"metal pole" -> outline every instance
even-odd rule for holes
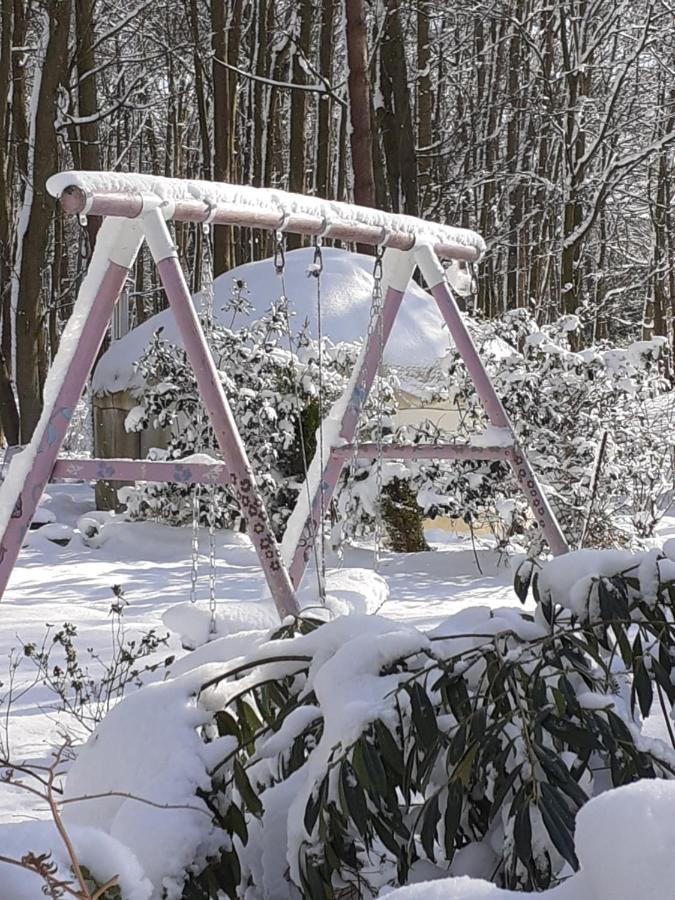
[[[104,221],[98,233],[96,245],[90,265],[88,278],[99,278],[97,286],[85,280],[55,360],[50,378],[59,378],[53,401],[46,404],[31,442],[12,458],[6,480],[0,488],[0,507],[4,511],[12,511],[0,540],[0,597],[3,594],[26,533],[46,485],[49,480],[74,409],[81,396],[111,318],[115,302],[126,280],[142,240],[139,227],[134,223],[111,219]],[[90,307],[86,311],[86,293],[89,289],[96,291]],[[78,321],[83,314],[86,319],[81,327]],[[49,394],[49,380],[44,391]],[[73,350],[73,340],[78,341]],[[79,326],[83,330],[77,335]]]
[[[276,540],[248,458],[197,315],[178,259],[178,255],[161,212],[155,209],[141,217],[146,238],[180,333],[185,351],[192,364],[202,398],[210,418],[224,460],[230,471],[230,485],[247,522],[248,532],[256,550],[275,604],[281,618],[298,614],[300,610],[288,572],[282,560]]]
[[[415,252],[420,269],[454,340],[457,349],[472,379],[490,421],[496,427],[508,429],[513,436],[513,447],[503,454],[508,460],[554,555],[561,555],[569,551],[569,547],[553,512],[534,472],[522,449],[518,445],[513,427],[489,377],[448,285],[444,271],[431,245],[421,245]]]

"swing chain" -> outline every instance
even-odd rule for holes
[[[313,262],[309,274],[319,279],[323,271],[323,266],[322,247],[323,243],[321,237],[316,237],[314,241],[314,249]]]
[[[357,415],[352,445],[352,452],[347,468],[347,499],[344,516],[341,523],[339,541],[336,551],[339,565],[344,564],[344,544],[350,533],[354,533],[355,529],[351,521],[356,512],[357,505],[353,489],[353,483],[358,466],[359,452],[359,427],[366,399],[365,370],[365,353],[372,340],[377,338],[380,361],[383,349],[383,331],[382,308],[383,304],[382,281],[383,273],[382,262],[385,249],[384,245],[379,245],[376,250],[373,272],[373,283],[369,321],[361,358],[357,361],[357,365],[361,364],[361,378],[355,390],[358,401]],[[382,395],[378,385],[377,404],[376,412],[378,417],[376,440],[379,438],[378,449],[378,460],[381,456],[381,415]],[[380,530],[379,514],[376,510],[375,523],[375,560],[377,566],[379,555]],[[376,472],[376,482],[378,493],[381,486],[381,464]],[[378,361],[378,375],[380,370],[380,365]]]
[[[193,486],[192,499],[192,528],[191,551],[191,573],[190,600],[193,604],[197,602],[197,593],[199,562],[200,509],[200,485],[196,484]]]
[[[209,608],[210,618],[209,633],[213,635],[216,633],[216,614],[217,610],[216,595],[216,551],[215,528],[216,513],[215,508],[215,486],[211,485],[209,489],[209,506],[208,519],[209,541]]]
[[[377,322],[378,362],[376,377],[377,386],[376,401],[376,428],[375,432],[376,454],[376,490],[375,513],[374,542],[374,571],[379,573],[382,536],[382,527],[381,504],[383,481],[383,437],[384,403],[383,374],[382,370],[384,346],[383,321],[382,311],[383,305],[382,280],[382,258],[384,254],[384,247],[380,245],[377,249],[374,271],[374,286],[373,291],[377,296],[379,311]]]

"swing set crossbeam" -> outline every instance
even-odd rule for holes
[[[218,462],[211,464],[193,462],[189,460],[161,461],[139,460],[124,458],[99,459],[92,458],[60,458],[55,461],[50,480],[62,480],[75,479],[82,480],[141,481],[194,484],[204,484],[222,487],[230,483],[231,473],[226,463]]]
[[[482,460],[508,459],[512,451],[513,445],[499,446],[476,446],[466,443],[440,444],[435,443],[427,444],[403,444],[391,443],[380,447],[374,442],[364,442],[357,445],[351,444],[345,444],[332,449],[332,456],[339,460],[349,460],[355,453],[357,458],[374,459],[379,456],[383,459],[450,459],[467,460],[471,459]]]
[[[382,245],[400,250],[410,250],[421,241],[432,244],[438,258],[459,260],[468,263],[478,262],[485,249],[484,239],[469,229],[450,227],[409,216],[388,213],[373,209],[276,190],[120,173],[69,172],[53,176],[47,183],[48,190],[60,199],[62,209],[68,214],[124,217],[130,219],[141,217],[151,208],[160,205],[164,219],[182,222],[227,225],[287,232],[312,237],[377,246]]]

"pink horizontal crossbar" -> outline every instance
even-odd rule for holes
[[[60,458],[56,460],[52,473],[52,478],[67,479],[127,481],[151,481],[175,483],[194,483],[218,485],[224,485],[230,482],[230,473],[226,464],[222,463],[209,464],[186,461],[152,461],[125,459]]]
[[[386,444],[381,448],[382,459],[480,459],[485,460],[506,458],[512,448],[508,446],[473,446],[469,444],[418,444],[414,445]],[[380,450],[375,442],[365,442],[358,445],[357,454],[358,458],[377,458],[380,454]],[[351,459],[354,449],[354,444],[347,444],[334,448],[331,452],[334,457],[341,460]]]
[[[176,200],[172,217],[176,221],[201,223],[207,220],[216,224],[236,225],[270,230],[281,227],[286,232],[379,246],[383,240],[383,228],[355,221],[343,222],[327,222],[319,216],[292,213],[282,220],[278,211],[223,204],[219,204],[212,210],[201,200]],[[71,185],[60,194],[60,203],[65,213],[78,214],[84,212],[88,215],[111,216],[133,218],[140,216],[144,208],[143,196],[138,193],[95,193],[89,197],[79,186]],[[473,262],[479,260],[480,252],[474,247],[452,242],[439,242],[434,244],[434,249],[438,257]],[[386,235],[386,246],[400,250],[411,250],[415,244],[415,236],[406,231],[392,231]]]

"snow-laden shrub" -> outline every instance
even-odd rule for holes
[[[675,879],[675,856],[672,851],[675,841],[675,821],[672,812],[675,801],[675,782],[642,780],[611,791],[591,800],[578,814],[575,842],[581,869],[561,885],[538,896],[543,900],[642,900],[663,900],[670,897]],[[484,880],[462,877],[449,879],[441,877],[399,888],[387,895],[387,900],[522,900],[522,894],[498,888]]]
[[[322,343],[322,372],[319,371],[319,345],[302,333],[289,348],[286,308],[277,302],[264,317],[236,330],[215,323],[209,334],[209,343],[225,390],[277,534],[281,534],[304,479],[305,461],[310,462],[315,452],[320,405],[327,412],[334,401],[343,393],[355,362],[359,345]],[[127,427],[137,431],[151,423],[171,431],[167,450],[157,455],[163,458],[180,459],[198,452],[219,456],[213,432],[203,408],[192,369],[182,348],[166,342],[158,332],[137,365],[145,386],[136,409],[128,416]],[[147,483],[135,489],[124,489],[124,499],[132,519],[156,518],[171,524],[186,524],[193,520],[193,488],[189,485]],[[200,502],[201,524],[208,525],[212,496],[215,527],[237,527],[240,513],[231,492],[225,488],[202,488]],[[389,417],[395,409],[392,386],[383,384],[385,414]],[[363,420],[368,419],[373,406],[370,400]]]
[[[568,316],[554,324],[540,328],[526,310],[514,310],[481,325],[475,336],[489,373],[572,546],[606,546],[627,544],[633,536],[647,538],[672,499],[673,475],[672,447],[673,442],[672,407],[665,392],[670,388],[662,373],[667,346],[664,338],[634,343],[624,349],[600,346],[579,352],[570,351],[568,333],[579,326],[575,317]],[[527,509],[508,466],[498,462],[472,462],[454,466],[432,463],[419,466],[416,482],[426,473],[428,488],[420,487],[419,501],[429,513],[446,512],[473,522],[498,524],[507,537],[528,528]],[[447,358],[450,393],[462,411],[460,433],[467,435],[484,426],[484,413],[467,372],[455,350]],[[494,504],[494,497],[507,503]]]
[[[542,889],[556,882],[566,866],[578,867],[574,846],[575,813],[591,796],[638,779],[675,776],[675,750],[640,734],[640,716],[648,716],[655,699],[670,707],[675,699],[671,678],[675,646],[675,563],[658,553],[638,555],[584,551],[537,571],[529,561],[518,574],[515,588],[522,599],[532,589],[538,602],[534,614],[512,609],[466,608],[429,634],[379,616],[350,615],[326,622],[306,619],[282,626],[270,639],[262,632],[225,637],[203,647],[181,665],[185,673],[164,685],[147,687],[118,705],[88,744],[85,757],[77,762],[67,791],[127,790],[171,803],[188,803],[185,792],[193,785],[193,804],[209,810],[210,818],[192,814],[189,846],[183,839],[179,856],[163,858],[158,841],[166,842],[171,823],[159,834],[160,813],[153,809],[150,828],[139,805],[125,802],[126,817],[113,805],[112,835],[127,838],[136,857],[153,860],[154,884],[163,864],[171,868],[173,886],[185,881],[183,898],[209,898],[218,892],[249,899],[372,897],[385,885],[404,884],[423,862],[453,874],[467,869],[512,889]],[[134,775],[131,788],[125,783],[131,758],[150,764],[147,786]],[[139,722],[146,707],[153,726],[121,731],[108,720]],[[79,815],[97,816],[96,805],[83,807]],[[124,741],[125,754],[118,761],[114,746]]]

